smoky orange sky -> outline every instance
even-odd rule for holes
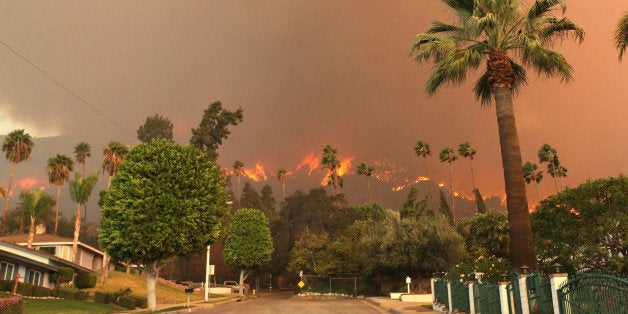
[[[244,109],[244,122],[235,128],[219,151],[219,165],[229,169],[236,159],[267,176],[254,186],[269,182],[279,200],[282,190],[274,175],[280,167],[294,172],[287,182],[287,193],[319,185],[325,173],[319,167],[295,169],[309,156],[319,157],[326,144],[337,148],[340,159],[353,160],[344,184],[351,204],[366,201],[365,179],[352,174],[360,162],[377,163],[381,181],[373,180],[372,185],[383,191],[376,196],[389,207],[401,207],[397,200],[407,195],[407,188],[395,193],[393,188],[426,173],[412,150],[419,139],[431,144],[433,154],[430,164],[433,181],[448,184],[448,165],[439,163],[436,155],[445,147],[455,148],[467,140],[478,152],[474,161],[478,188],[487,196],[503,196],[503,178],[494,108],[482,108],[473,98],[471,87],[477,76],[471,73],[463,86],[443,88],[430,98],[423,90],[432,65],[418,65],[409,59],[409,49],[416,34],[425,31],[433,19],[450,21],[453,16],[440,1],[297,1],[4,1],[0,2],[0,87],[0,135],[21,127],[35,137],[32,159],[16,166],[16,181],[34,178],[46,187],[45,161],[56,154],[72,155],[74,144],[84,140],[92,145],[93,153],[87,164],[89,172],[101,169],[102,147],[111,140],[137,145],[136,130],[148,116],[158,113],[174,121],[176,142],[188,143],[192,128],[199,124],[204,108],[219,99],[227,109]],[[574,187],[586,180],[626,173],[628,157],[628,61],[619,62],[612,37],[618,19],[628,8],[627,0],[569,1],[566,15],[586,30],[586,40],[580,45],[569,40],[554,47],[572,64],[574,81],[566,85],[528,71],[530,82],[514,100],[523,160],[538,162],[536,151],[545,142],[557,148],[562,164],[569,169],[565,184]],[[454,162],[454,189],[470,195],[471,179],[466,159]],[[0,186],[7,186],[10,164],[4,159],[0,163]],[[555,192],[548,174],[540,186],[541,198]],[[532,186],[527,190],[530,203],[537,203]],[[73,207],[68,199],[61,202],[68,214]],[[386,183],[384,171],[397,171]]]

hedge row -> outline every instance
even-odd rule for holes
[[[59,292],[58,297],[65,299],[80,300],[85,300],[89,297],[89,292],[70,287],[63,287],[59,289]]]
[[[131,290],[128,287],[127,289],[123,289],[113,292],[106,292],[96,291],[94,294],[94,302],[106,304],[115,304],[119,305],[128,309],[143,308],[147,308],[147,301],[146,297],[130,295]]]
[[[0,313],[7,314],[19,314],[23,313],[24,307],[24,303],[23,299],[17,296],[13,297],[0,299]]]
[[[80,289],[88,288],[92,288],[96,286],[97,280],[97,275],[95,274],[89,274],[81,273],[83,274],[78,274],[75,279],[75,286]]]

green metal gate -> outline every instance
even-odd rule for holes
[[[531,313],[553,313],[552,297],[551,288],[550,278],[541,279],[538,272],[532,272],[526,279],[526,284],[528,291],[529,308]]]
[[[485,282],[486,283],[477,283],[473,285],[474,292],[475,312],[478,314],[500,314],[501,312],[499,292],[499,285]]]
[[[558,291],[558,296],[561,314],[600,313],[608,314],[623,313],[628,313],[628,279],[619,275],[611,274],[600,272],[586,272],[573,275],[568,280]]]

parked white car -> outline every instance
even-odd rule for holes
[[[224,281],[223,286],[228,287],[232,289],[234,293],[236,293],[240,292],[240,288],[238,283],[235,281]]]

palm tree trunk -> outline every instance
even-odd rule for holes
[[[5,209],[3,218],[2,231],[2,235],[6,234],[7,223],[9,206],[10,199],[12,187],[12,183],[14,174],[15,164],[14,162],[11,162],[11,166],[9,182],[8,187],[5,198]]]
[[[471,174],[472,178],[473,190],[475,192],[476,187],[475,183],[474,172],[472,164],[472,159],[469,159]]]
[[[61,185],[58,185],[57,192],[56,210],[55,219],[54,231],[54,235],[58,235],[58,224],[59,216],[60,198],[60,193]]]
[[[453,187],[453,167],[451,162],[449,162],[450,168],[450,192],[452,204],[451,214],[452,216],[452,222],[455,222],[455,212],[454,214],[455,209],[455,205]]]
[[[367,181],[367,185],[368,199],[369,204],[371,201],[371,194],[370,183],[368,175],[366,179]]]
[[[507,204],[509,227],[511,263],[513,268],[520,269],[524,264],[534,270],[538,269],[538,265],[533,240],[524,179],[521,174],[522,164],[521,154],[515,120],[512,96],[514,92],[508,86],[494,88],[494,94],[503,168],[505,188],[507,197]]]
[[[535,190],[538,202],[540,205],[540,199],[538,191],[538,187],[536,181],[534,182]]]
[[[284,202],[286,197],[285,190],[285,182],[286,181],[282,182],[282,188],[283,196]]]
[[[81,212],[80,203],[77,203],[77,214],[75,222],[74,238],[73,243],[73,256],[72,261],[77,264],[78,264],[77,260],[78,252],[78,244],[80,231],[81,223]]]
[[[424,157],[425,161],[425,165],[426,173],[428,180],[428,186],[429,196],[431,203],[431,209],[434,214],[436,214],[436,211],[434,205],[434,201],[432,196],[431,185],[431,180],[432,182],[429,172],[428,161],[426,157]]]
[[[28,248],[32,248],[35,232],[35,218],[36,217],[32,216],[30,218],[30,225],[28,241],[27,246]]]
[[[108,191],[110,188],[112,177],[112,175],[110,175],[108,179],[107,188]]]

